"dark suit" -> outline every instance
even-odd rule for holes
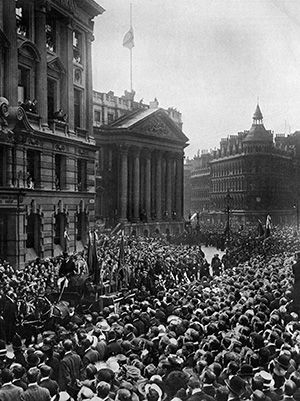
[[[50,393],[51,397],[52,397],[58,393],[59,391],[58,383],[56,381],[52,380],[49,378],[41,379],[41,380],[39,384],[41,388],[42,387],[48,389]]]
[[[0,390],[0,400],[3,401],[21,401],[21,396],[23,392],[23,390],[19,387],[18,387],[13,384],[9,384],[2,386]]]
[[[76,397],[79,389],[75,380],[80,379],[80,373],[82,368],[82,364],[80,356],[73,352],[71,352],[66,354],[60,363],[59,370],[59,382],[60,391],[67,391],[72,397]]]
[[[25,391],[26,390],[28,386],[27,386],[26,382],[21,379],[14,379],[12,383],[13,384],[18,387],[22,388]]]
[[[83,367],[86,368],[89,364],[93,364],[97,362],[99,359],[99,355],[97,351],[92,349],[88,349],[85,353],[82,359]]]
[[[215,395],[215,387],[211,384],[204,384],[202,388],[202,391],[206,394],[212,397],[216,396]]]
[[[115,356],[122,353],[122,349],[119,343],[115,341],[112,341],[107,344],[107,345],[105,358],[103,359],[109,358],[111,356]]]
[[[49,390],[45,388],[43,388],[36,384],[32,384],[34,385],[29,385],[27,390],[21,394],[21,400],[24,401],[50,401],[50,399],[51,399]]]
[[[215,399],[209,395],[205,393],[201,390],[202,391],[198,391],[192,395],[188,398],[188,401],[212,401]]]

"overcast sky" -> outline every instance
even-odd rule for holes
[[[136,45],[133,50],[133,87],[136,92],[136,100],[143,99],[147,103],[157,97],[162,108],[173,106],[182,112],[184,133],[189,137],[190,144],[186,151],[187,156],[193,156],[198,150],[217,147],[221,138],[250,128],[258,96],[266,128],[278,133],[300,130],[300,0],[295,0],[96,0],[106,11],[95,19],[95,40],[93,44],[93,71],[94,89],[104,92],[111,90],[118,96],[122,95],[125,89],[129,90],[129,50],[122,46],[123,37],[129,28],[129,4],[133,3],[133,25]]]

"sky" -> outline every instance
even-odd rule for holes
[[[174,107],[182,113],[183,131],[190,141],[185,154],[191,158],[200,150],[208,150],[219,146],[220,139],[250,128],[258,99],[264,118],[265,127],[277,133],[289,133],[300,129],[300,0],[96,0],[106,11],[95,19],[93,50],[93,73],[94,89],[103,92],[113,91],[118,96],[130,89],[129,68],[129,50],[122,46],[123,38],[130,26],[129,11],[132,2],[135,45],[133,49],[133,88],[136,93],[135,99],[148,103],[156,97],[161,108]]]

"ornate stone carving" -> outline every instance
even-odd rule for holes
[[[63,8],[64,8],[72,12],[73,12],[77,9],[76,8],[75,0],[54,0],[54,2]]]
[[[163,115],[159,114],[155,116],[151,116],[145,120],[138,123],[133,126],[131,130],[140,134],[154,137],[158,138],[162,138],[174,140],[178,140],[183,142],[185,138],[183,134],[179,132],[179,128],[172,128],[167,122],[167,118]]]
[[[143,130],[147,135],[159,137],[167,137],[172,136],[172,134],[165,124],[163,122],[159,121],[151,122],[150,120],[144,127],[143,125]]]
[[[65,146],[62,144],[57,143],[58,144],[55,144],[54,148],[56,149],[54,150],[65,151]]]
[[[41,144],[39,140],[37,140],[39,139],[31,136],[29,137],[28,138],[28,144],[35,146],[41,146]]]
[[[78,153],[81,155],[87,155],[88,153],[88,151],[86,149],[78,148]]]

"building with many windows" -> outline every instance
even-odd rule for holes
[[[199,212],[204,218],[214,221],[225,219],[225,210],[229,206],[233,218],[238,222],[254,221],[258,218],[264,219],[269,212],[274,222],[290,222],[295,221],[296,210],[298,202],[299,192],[298,176],[299,172],[299,135],[295,134],[289,136],[278,135],[274,138],[273,133],[264,127],[262,114],[258,104],[253,117],[253,124],[249,130],[221,139],[219,149],[203,153],[192,160],[192,168],[190,182],[191,188],[191,212]]]
[[[93,122],[91,48],[93,38],[93,18],[105,11],[93,0],[0,0],[0,206],[0,255],[20,267],[30,258],[55,256],[66,250],[70,251],[82,249],[85,243],[89,222],[93,220],[95,191],[94,178],[95,142],[93,136]]]

